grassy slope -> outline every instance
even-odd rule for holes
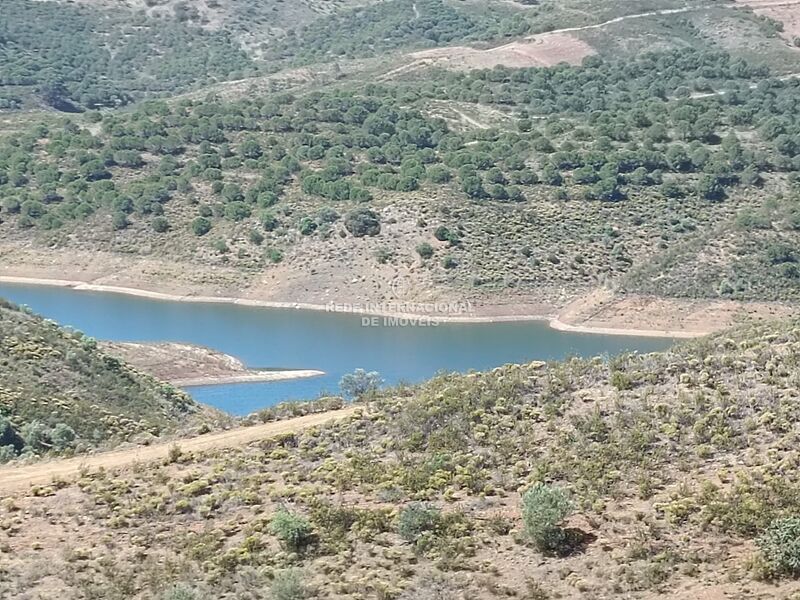
[[[191,598],[223,598],[245,589],[251,598],[283,598],[270,590],[274,577],[285,584],[289,568],[313,590],[296,598],[607,598],[698,597],[711,587],[732,597],[775,598],[798,588],[790,579],[774,586],[757,580],[767,572],[753,541],[774,518],[800,512],[800,481],[797,476],[799,321],[768,325],[750,326],[678,347],[662,354],[501,367],[488,373],[441,376],[420,387],[393,389],[372,400],[364,414],[339,424],[207,456],[185,456],[178,461],[107,477],[86,475],[78,485],[62,485],[5,504],[0,520],[14,527],[0,527],[0,545],[9,556],[6,569],[10,598],[41,589],[59,590],[59,597],[164,598],[174,582]],[[583,550],[562,558],[543,556],[527,542],[520,519],[520,492],[540,480],[568,491],[576,510],[565,524],[580,533],[586,544]],[[281,507],[309,519],[313,531],[309,545],[298,554],[280,545],[269,525]],[[443,510],[437,525],[411,543],[398,535],[398,513],[418,501]],[[47,535],[62,541],[31,550],[31,541],[45,521],[37,514],[47,514]],[[83,515],[82,527],[64,542],[74,512]],[[32,574],[33,562],[50,566]]]
[[[18,434],[27,439],[30,451],[45,453],[52,446],[51,432],[54,425],[65,424],[75,432],[77,438],[67,447],[77,449],[123,441],[145,432],[156,435],[184,426],[201,413],[201,408],[182,392],[140,373],[97,349],[96,342],[79,332],[68,331],[51,322],[4,303],[0,307],[0,417],[10,422],[13,431],[5,431],[4,442],[14,444],[21,450]],[[41,444],[32,443],[26,433],[34,422],[42,423],[46,434]]]

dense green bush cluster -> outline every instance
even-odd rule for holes
[[[273,60],[286,60],[293,63],[304,63],[329,60],[337,58],[353,58],[371,56],[399,48],[417,48],[444,45],[451,43],[524,34],[531,30],[531,25],[522,15],[497,11],[469,11],[442,0],[390,0],[360,8],[344,11],[316,21],[295,31],[279,42],[267,46],[267,57]]]
[[[45,103],[59,110],[71,112],[88,108],[121,106],[144,94],[182,89],[201,83],[230,78],[252,71],[253,63],[230,35],[222,32],[209,32],[176,19],[149,18],[126,10],[108,10],[54,2],[30,2],[26,0],[4,0],[0,30],[0,63],[4,64],[0,78],[0,92],[11,106],[29,90]]]
[[[414,92],[401,86],[369,85],[359,92],[343,89],[294,97],[286,94],[231,102],[216,101],[145,104],[132,114],[101,117],[102,133],[95,135],[71,122],[49,127],[39,126],[0,145],[0,191],[4,197],[2,209],[20,227],[58,228],[68,221],[81,221],[101,209],[111,214],[113,229],[124,230],[136,218],[152,220],[152,230],[163,233],[173,228],[162,214],[169,199],[189,196],[195,188],[211,188],[214,202],[199,205],[191,228],[198,236],[209,232],[217,217],[236,222],[258,219],[269,232],[281,222],[274,208],[287,193],[299,191],[324,203],[369,203],[382,192],[410,192],[429,185],[457,191],[479,201],[523,202],[537,186],[558,187],[568,183],[587,199],[619,201],[635,190],[650,188],[669,198],[697,196],[710,201],[721,201],[733,186],[760,186],[763,172],[797,172],[800,153],[798,80],[766,80],[753,89],[742,83],[763,73],[723,54],[704,54],[685,51],[646,56],[627,64],[594,60],[582,68],[562,67],[513,71],[506,69],[443,76],[444,83],[431,83]],[[444,120],[427,116],[424,105],[430,98],[509,104],[519,111],[520,132],[485,131],[466,135],[452,130]],[[697,98],[675,97],[679,86],[701,78],[727,86],[724,95]],[[296,215],[293,221],[305,236],[324,231],[332,221],[321,213]],[[351,213],[344,223],[353,235],[378,234],[374,218],[364,211]],[[744,128],[758,132],[759,144],[744,140],[735,132]],[[526,116],[552,115],[535,126]]]

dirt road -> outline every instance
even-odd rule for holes
[[[377,81],[384,82],[405,73],[415,71],[426,66],[455,67],[459,65],[471,68],[492,68],[498,64],[514,68],[529,66],[547,66],[564,61],[579,64],[584,57],[594,53],[589,46],[570,35],[589,30],[603,29],[610,26],[632,20],[697,12],[720,6],[717,2],[678,8],[655,10],[619,16],[599,23],[561,28],[535,34],[498,46],[482,50],[467,46],[444,46],[416,52],[406,55],[409,61],[379,76]],[[760,9],[774,7],[790,7],[799,4],[800,0],[739,0],[738,6],[747,8]],[[533,42],[544,47],[531,46]],[[555,42],[548,46],[547,41]]]
[[[68,480],[79,474],[82,470],[111,469],[128,466],[137,463],[158,461],[167,457],[171,447],[177,445],[183,452],[197,452],[245,445],[251,442],[281,434],[295,432],[349,416],[362,407],[350,406],[343,409],[248,427],[244,427],[171,442],[58,460],[45,461],[22,467],[13,467],[0,469],[0,497],[5,497],[33,485],[47,485],[55,479]]]

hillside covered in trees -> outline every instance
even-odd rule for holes
[[[125,441],[142,440],[199,424],[205,410],[184,393],[137,371],[118,360],[98,350],[96,341],[80,332],[67,330],[4,301],[0,301],[0,464],[18,456],[34,456],[81,452],[94,447],[108,447]]]
[[[589,57],[582,66],[442,72],[424,82],[355,83],[346,79],[324,90],[302,89],[251,97],[147,102],[127,112],[91,112],[77,118],[49,119],[0,140],[0,228],[9,246],[31,240],[68,249],[102,251],[187,264],[187,273],[218,266],[240,274],[243,281],[281,269],[296,269],[342,252],[359,257],[361,268],[413,265],[418,277],[430,287],[483,296],[510,289],[547,295],[549,290],[581,290],[611,281],[632,291],[681,296],[773,300],[795,300],[800,289],[797,265],[797,174],[800,167],[800,79],[779,76],[727,54],[676,50],[617,60]],[[704,247],[703,258],[687,282],[687,266]],[[659,265],[663,277],[651,277],[653,265]]]
[[[385,66],[404,61],[403,55],[419,49],[469,45],[479,48],[492,48],[514,39],[526,39],[562,28],[578,30],[581,43],[593,53],[634,56],[650,49],[693,49],[697,51],[730,51],[737,57],[783,68],[793,62],[794,55],[781,38],[783,23],[748,9],[748,4],[663,1],[629,6],[594,0],[590,10],[576,2],[440,0],[300,0],[292,3],[279,0],[74,0],[5,0],[0,28],[0,110],[41,107],[67,112],[121,107],[135,101],[201,87],[216,82],[234,81],[298,67],[340,63],[358,71],[361,61]],[[597,28],[595,19],[613,26],[607,32]],[[631,29],[625,20],[637,20]],[[570,61],[569,52],[559,59]]]
[[[655,354],[501,367],[487,373],[440,376],[420,386],[395,388],[366,395],[361,412],[343,421],[262,441],[244,448],[199,455],[175,452],[170,461],[112,473],[83,473],[78,483],[60,482],[5,501],[0,508],[0,546],[5,554],[3,583],[10,596],[47,590],[61,598],[157,598],[167,600],[242,597],[262,599],[349,598],[685,598],[720,592],[731,598],[787,598],[797,591],[800,494],[797,465],[799,324],[796,320],[768,325],[750,325]],[[39,543],[41,530],[60,544]]]

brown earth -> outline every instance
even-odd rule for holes
[[[466,70],[492,68],[500,65],[512,68],[537,67],[551,66],[564,62],[575,65],[579,64],[586,57],[594,54],[594,50],[586,43],[571,35],[562,33],[546,33],[525,41],[517,41],[494,48],[483,50],[461,46],[434,49],[413,53],[410,57],[422,61],[433,61],[433,65]]]
[[[466,46],[456,46],[437,48],[416,52],[407,56],[409,62],[382,75],[379,79],[383,81],[426,67],[438,67],[459,70],[486,69],[502,66],[511,68],[542,67],[552,66],[563,62],[578,66],[584,58],[596,53],[590,45],[571,35],[562,33],[546,33],[527,40],[517,41],[490,49],[479,49]]]
[[[238,358],[203,347],[177,343],[141,343],[101,342],[101,348],[108,353],[159,379],[180,387],[235,383],[276,381],[324,375],[322,371],[306,370],[262,370],[248,369]]]
[[[800,37],[800,1],[796,0],[792,1],[788,0],[736,0],[737,3],[745,5],[753,9],[755,13],[783,23],[784,28],[780,35],[785,39],[791,43],[798,37]]]
[[[564,308],[550,324],[557,330],[595,333],[658,336],[678,338],[691,338],[722,330],[744,321],[759,321],[791,316],[797,312],[795,308],[778,303],[758,302],[745,303],[729,300],[703,300],[671,299],[640,295],[617,296],[609,290],[599,289],[574,301]]]
[[[569,300],[555,305],[524,296],[488,298],[483,302],[464,301],[456,295],[438,297],[436,301],[465,306],[464,313],[452,314],[433,312],[434,316],[443,321],[468,322],[489,322],[531,320],[549,320],[551,327],[558,330],[613,335],[634,335],[685,338],[697,337],[721,330],[743,321],[773,319],[793,315],[796,309],[781,303],[663,298],[631,294],[620,296],[607,289],[597,289],[588,293],[569,296]],[[182,282],[177,276],[187,272],[178,265],[173,265],[175,277],[159,278],[149,262],[127,271],[116,270],[113,281],[94,270],[68,272],[73,281],[58,280],[53,275],[67,273],[64,268],[50,270],[27,266],[0,266],[0,282],[40,284],[73,287],[80,290],[113,292],[174,301],[226,302],[255,306],[379,314],[428,314],[423,309],[431,307],[429,302],[414,295],[416,291],[410,287],[404,301],[372,304],[369,300],[360,301],[358,295],[349,296],[341,290],[334,296],[319,297],[319,288],[314,295],[284,295],[259,285],[223,286],[199,282]],[[310,277],[306,282],[310,287],[316,281]],[[160,375],[173,380],[168,372]]]

